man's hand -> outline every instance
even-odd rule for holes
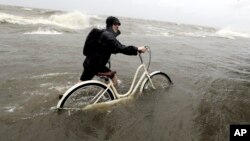
[[[142,47],[138,47],[138,51],[139,53],[143,53],[147,51],[147,48],[144,46],[140,46]]]

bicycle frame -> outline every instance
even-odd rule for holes
[[[102,96],[103,96],[106,91],[111,90],[111,91],[113,94],[115,98],[116,99],[117,99],[129,96],[129,95],[133,95],[136,92],[140,85],[142,86],[140,87],[142,87],[143,81],[144,83],[146,79],[149,79],[152,86],[154,89],[154,86],[151,80],[150,75],[147,70],[145,66],[145,64],[141,64],[137,69],[136,73],[135,74],[131,85],[130,88],[127,93],[123,94],[118,93],[118,92],[113,83],[111,79],[109,79],[109,83],[107,84],[102,83],[104,86],[105,84],[107,88],[103,91],[96,95],[92,100],[94,101],[93,104],[97,103]],[[136,84],[136,80],[141,69],[145,70],[144,71],[141,75],[139,79]],[[90,81],[94,81],[100,83],[100,81],[92,80]],[[141,93],[142,89],[142,88],[140,90]]]
[[[117,98],[127,97],[129,95],[133,95],[142,83],[144,79],[149,78],[150,80],[150,76],[144,64],[141,64],[137,69],[136,73],[135,74],[131,85],[130,88],[127,93],[123,94],[119,94],[116,89],[111,80],[110,81],[109,85],[108,86],[112,89],[114,94],[116,97]],[[140,70],[144,70],[139,79],[137,82],[136,84],[136,80],[140,71]]]
[[[111,79],[109,77],[109,83],[107,84],[101,82],[96,80],[89,80],[91,81],[95,81],[97,83],[101,83],[107,87],[103,92],[101,92],[98,94],[92,99],[94,102],[93,104],[97,103],[102,96],[103,96],[106,91],[110,90],[113,94],[115,99],[117,99],[129,96],[129,95],[133,95],[136,92],[140,85],[141,85],[140,92],[143,90],[143,84],[147,81],[145,80],[149,79],[151,85],[155,90],[155,88],[150,77],[150,75],[144,63],[140,53],[139,55],[141,63],[140,67],[139,65],[138,67],[135,74],[131,85],[130,88],[127,93],[123,94],[118,93],[118,92],[113,83]],[[143,70],[143,73],[141,75],[139,79],[136,84],[136,80],[138,77],[138,73],[139,75],[140,70]]]
[[[82,85],[89,83],[98,83],[107,87],[105,90],[99,92],[91,101],[92,104],[96,104],[105,93],[109,90],[111,91],[114,97],[114,99],[117,99],[129,96],[129,95],[133,95],[139,87],[141,84],[140,92],[142,91],[143,83],[144,85],[146,81],[148,78],[150,82],[152,87],[155,89],[155,88],[150,77],[150,75],[148,72],[146,67],[144,63],[142,61],[142,63],[137,69],[135,74],[131,85],[130,88],[127,93],[123,94],[118,93],[117,90],[114,85],[111,79],[109,77],[109,82],[110,83],[106,84],[100,81],[96,80],[90,80],[79,83],[75,85],[66,91],[65,93],[69,93],[70,92],[74,89]],[[139,79],[136,84],[136,80],[140,71],[140,70],[144,70]],[[60,104],[66,95],[64,94],[62,98],[59,101],[57,107],[60,107]]]

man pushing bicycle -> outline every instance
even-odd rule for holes
[[[84,69],[80,78],[80,82],[81,81],[91,80],[95,75],[102,76],[107,76],[111,78],[114,83],[118,82],[115,76],[116,72],[115,71],[111,71],[106,65],[108,62],[111,56],[111,54],[122,53],[126,55],[137,55],[138,51],[140,53],[144,53],[147,49],[143,46],[139,47],[131,46],[126,46],[120,43],[116,38],[120,33],[119,27],[121,24],[118,18],[112,16],[108,16],[106,20],[106,29],[102,30],[97,29],[93,29],[89,34],[85,42],[83,53],[86,57],[83,63],[83,65]]]

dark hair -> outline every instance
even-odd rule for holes
[[[118,18],[112,16],[108,16],[110,17],[107,17],[106,22],[107,27],[114,25],[121,25],[121,24]]]

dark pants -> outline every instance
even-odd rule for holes
[[[91,80],[95,75],[97,75],[98,72],[107,72],[111,71],[108,67],[104,66],[98,64],[95,60],[86,58],[83,64],[84,69],[80,78],[81,81]]]

